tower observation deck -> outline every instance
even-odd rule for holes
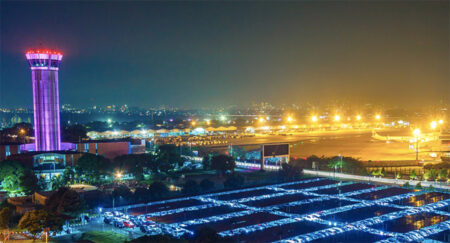
[[[61,148],[60,115],[59,110],[59,99],[58,76],[58,72],[63,55],[60,52],[52,50],[30,50],[25,53],[32,73],[33,99],[34,117],[35,139],[35,151],[54,151],[62,149]]]

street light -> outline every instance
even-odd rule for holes
[[[312,122],[317,122],[318,121],[318,117],[314,115],[314,116],[311,117]]]
[[[430,124],[431,129],[436,129],[437,128],[438,122],[434,121],[433,120]]]
[[[115,177],[120,180],[123,176],[124,175],[120,172],[116,172]]]
[[[257,120],[261,123],[263,123],[265,121],[263,117],[261,117]]]
[[[375,116],[376,120],[380,120],[381,119],[381,115],[378,114]]]
[[[334,121],[337,121],[335,122],[340,121],[341,117],[340,116],[336,114],[334,117]]]
[[[357,115],[356,118],[357,121],[360,121],[361,119],[361,115]]]
[[[439,121],[439,124],[443,124],[444,122],[441,118]]]
[[[288,115],[287,120],[289,123],[293,121],[294,120],[293,117],[289,116]]]

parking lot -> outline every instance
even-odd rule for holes
[[[215,229],[220,235],[230,237],[239,242],[370,242],[379,241],[392,242],[401,241],[423,241],[427,239],[448,239],[450,224],[449,216],[450,194],[442,192],[431,192],[357,182],[343,182],[326,178],[310,177],[298,181],[183,198],[108,210],[103,214],[105,223],[124,230],[137,231],[150,235],[165,233],[176,237],[191,236],[199,229],[206,226]]]

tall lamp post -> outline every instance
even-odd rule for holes
[[[419,151],[419,144],[420,132],[421,134],[420,128],[419,130],[418,128],[414,130],[413,133],[415,137],[416,143],[416,160],[418,163],[419,157],[418,159]]]

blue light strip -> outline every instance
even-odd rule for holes
[[[365,200],[350,197],[355,195],[379,191],[390,187],[382,186],[348,192],[340,194],[319,194],[315,191],[353,184],[353,182],[345,182],[302,189],[287,189],[281,187],[305,183],[318,182],[326,178],[312,178],[314,179],[237,190],[169,200],[158,202],[130,206],[126,208],[141,207],[147,205],[155,205],[191,199],[196,199],[207,204],[181,208],[146,214],[151,217],[169,215],[189,211],[193,211],[220,206],[228,206],[234,208],[244,209],[244,211],[216,215],[170,224],[164,224],[164,227],[193,234],[193,232],[184,228],[191,225],[205,224],[253,214],[257,212],[264,212],[285,217],[285,218],[256,225],[247,226],[219,232],[223,236],[234,236],[247,233],[264,230],[268,228],[277,227],[296,222],[309,221],[329,226],[325,229],[281,240],[282,243],[290,240],[300,242],[305,242],[323,238],[353,230],[367,232],[373,234],[391,236],[384,242],[392,242],[396,239],[408,239],[415,235],[420,234],[425,236],[437,233],[449,228],[450,220],[415,231],[402,234],[393,232],[385,232],[369,227],[375,224],[397,219],[406,215],[412,215],[424,212],[430,212],[450,216],[450,213],[440,211],[436,209],[450,205],[450,199],[433,203],[420,207],[393,204],[393,202],[425,193],[425,191],[397,195],[376,200]],[[334,222],[322,219],[321,217],[342,212],[377,205],[399,208],[399,211],[350,223]],[[295,206],[325,201],[335,199],[356,202],[356,204],[323,210],[318,213],[297,214],[278,211],[285,206]],[[314,196],[314,198],[263,207],[254,207],[243,204],[244,203],[257,201],[272,198],[281,198],[285,195],[297,195]],[[270,190],[264,195],[246,197],[230,200],[218,200],[218,196],[236,193],[244,193],[262,189]]]

